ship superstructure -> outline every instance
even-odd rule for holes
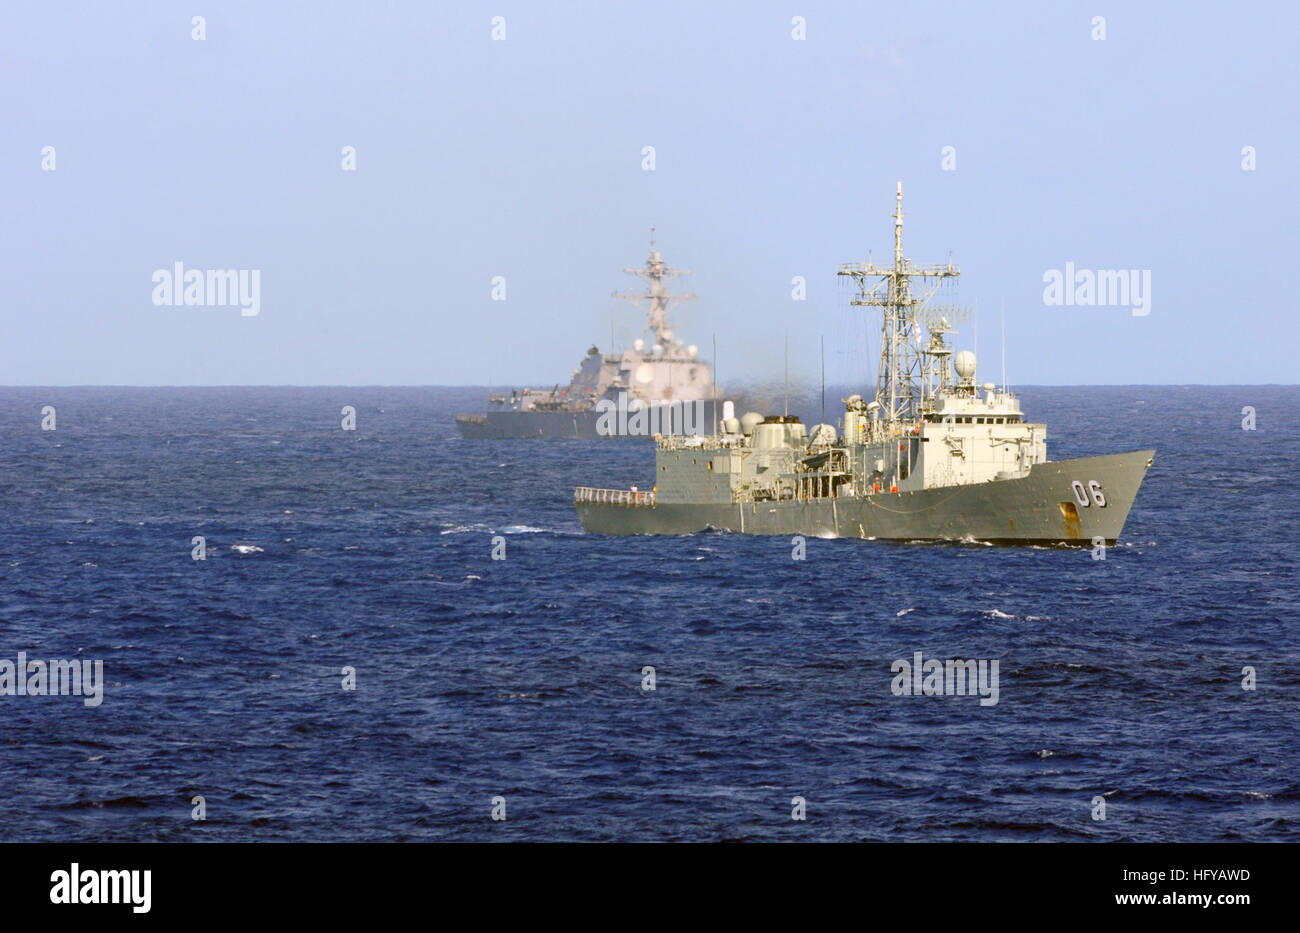
[[[710,364],[700,358],[698,347],[677,339],[669,313],[677,302],[695,300],[695,294],[676,295],[669,291],[665,283],[691,273],[671,267],[656,248],[652,227],[649,254],[644,266],[623,271],[646,282],[644,290],[625,293],[615,292],[613,297],[646,304],[644,330],[628,349],[604,354],[593,344],[566,385],[541,390],[526,388],[506,394],[490,394],[487,415],[456,415],[457,424],[466,437],[645,437],[662,434],[697,434],[706,432],[713,418],[712,411],[705,417],[705,404],[717,398]]]
[[[1076,460],[1048,461],[1045,424],[1026,422],[1014,393],[977,379],[974,353],[954,352],[946,337],[954,332],[947,318],[926,304],[938,285],[961,274],[955,265],[919,266],[903,257],[902,183],[896,191],[893,264],[852,263],[837,270],[859,286],[853,305],[881,309],[881,353],[874,400],[852,395],[844,400],[842,430],[825,423],[808,430],[795,416],[749,413],[738,419],[729,402],[712,437],[658,438],[654,480],[637,491],[577,488],[574,502],[585,529],[603,533],[688,533],[713,528],[740,532],[924,540],[974,540],[1013,543],[1114,543],[1155,453],[1150,450]]]

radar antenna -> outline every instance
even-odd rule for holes
[[[646,329],[652,333],[655,342],[667,348],[672,342],[672,327],[668,316],[670,308],[678,302],[696,300],[697,296],[693,293],[678,295],[671,294],[664,286],[664,282],[689,274],[689,270],[674,269],[667,264],[655,247],[655,228],[651,226],[650,253],[644,268],[625,268],[623,272],[647,281],[647,288],[641,292],[614,292],[613,297],[637,303],[648,300],[649,304],[646,310]]]
[[[903,221],[902,202],[902,181],[897,186],[894,220],[894,259],[892,267],[875,265],[873,261],[843,264],[837,274],[854,278],[860,293],[851,301],[854,306],[881,307],[883,316],[880,364],[878,369],[876,395],[884,422],[894,427],[917,420],[929,403],[931,376],[925,357],[933,353],[933,348],[922,345],[922,323],[931,324],[932,316],[923,312],[923,306],[945,281],[961,275],[950,256],[947,264],[920,266],[904,258],[902,242]],[[939,337],[949,331],[942,317],[937,327],[931,327],[932,334]],[[950,320],[957,316],[946,308],[940,312]],[[917,282],[914,294],[912,280]]]

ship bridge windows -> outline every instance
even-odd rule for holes
[[[938,424],[1017,424],[1022,423],[1022,416],[983,416],[956,415],[952,416],[934,416],[929,420]]]

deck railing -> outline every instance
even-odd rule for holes
[[[655,493],[651,491],[634,491],[627,489],[608,489],[588,487],[576,487],[574,493],[574,503],[593,503],[617,505],[632,507],[655,507]]]
[[[683,450],[688,449],[723,449],[743,446],[744,437],[735,435],[655,435],[655,440],[659,449]]]

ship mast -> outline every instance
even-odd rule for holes
[[[696,294],[673,295],[664,287],[664,283],[678,277],[690,274],[689,270],[680,270],[670,267],[655,248],[654,229],[652,226],[649,257],[644,267],[639,269],[625,268],[624,272],[647,281],[648,285],[645,291],[622,293],[615,291],[613,297],[631,301],[637,304],[644,300],[648,300],[646,328],[653,335],[654,343],[661,345],[666,351],[673,342],[673,334],[668,316],[669,309],[675,302],[696,300]]]
[[[946,265],[919,266],[904,258],[902,242],[903,221],[902,184],[898,182],[894,223],[894,259],[892,267],[878,266],[871,262],[842,264],[837,274],[854,278],[860,293],[851,301],[854,306],[881,307],[883,316],[880,364],[878,368],[876,396],[884,423],[895,427],[918,420],[927,403],[928,369],[924,356],[927,351],[920,344],[921,326],[917,312],[946,279],[957,277],[960,273],[950,260]],[[914,294],[912,280],[917,280]]]

